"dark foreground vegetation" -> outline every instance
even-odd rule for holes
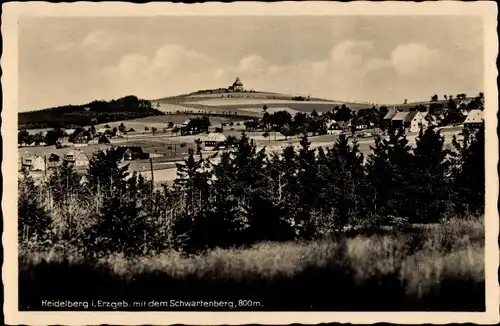
[[[112,255],[92,263],[80,256],[67,257],[58,249],[22,258],[20,274],[20,309],[39,309],[42,300],[90,300],[126,301],[130,310],[175,310],[175,307],[134,307],[133,302],[156,302],[211,300],[234,301],[234,310],[338,310],[423,310],[480,311],[485,309],[484,280],[484,226],[480,219],[452,219],[440,225],[423,226],[387,231],[379,230],[374,234],[365,234],[304,243],[260,243],[248,249],[218,249],[198,256],[184,257],[174,251],[167,251],[160,254],[129,258],[118,255]],[[238,306],[238,300],[246,300],[246,306]],[[182,308],[186,310],[205,310],[199,309]],[[232,310],[227,307],[218,310]]]
[[[95,101],[82,105],[68,105],[27,112],[20,112],[18,115],[18,123],[20,127],[26,129],[49,128],[69,128],[85,126],[117,121],[128,119],[133,119],[156,115],[164,115],[164,113],[158,110],[153,108],[150,101],[141,99],[131,95],[119,99],[108,101]]]
[[[454,151],[444,150],[444,138],[432,128],[421,131],[415,148],[410,148],[403,129],[390,129],[388,138],[378,138],[366,162],[355,144],[342,135],[330,148],[313,151],[305,134],[298,152],[289,147],[279,155],[268,156],[243,134],[239,139],[229,139],[228,149],[220,153],[220,163],[212,164],[213,157],[204,157],[200,148],[196,153],[191,149],[184,163],[178,165],[178,177],[173,187],[157,187],[120,165],[116,149],[97,153],[91,160],[83,184],[72,166],[64,164],[42,185],[36,186],[27,171],[21,176],[19,186],[20,308],[40,309],[40,299],[79,300],[252,300],[263,305],[252,309],[290,310],[484,310],[484,228],[481,217],[484,209],[484,130],[465,134],[462,142],[454,141]]]

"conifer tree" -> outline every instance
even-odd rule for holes
[[[18,237],[20,241],[24,241],[32,239],[43,240],[49,238],[50,232],[52,225],[52,221],[48,213],[43,208],[40,201],[39,187],[35,184],[34,180],[27,170],[23,168],[22,173],[18,181]]]
[[[205,241],[206,229],[204,232],[202,226],[206,223],[207,215],[210,206],[209,197],[209,179],[211,179],[211,174],[209,162],[202,157],[200,142],[198,144],[195,158],[195,152],[191,147],[188,151],[188,156],[183,163],[177,165],[177,179],[175,180],[174,187],[181,197],[182,207],[182,215],[174,222],[175,234],[178,236],[188,235],[189,239],[186,250],[195,250],[203,249],[206,245]]]
[[[455,165],[453,169],[453,189],[454,201],[456,204],[457,213],[462,214],[480,214],[484,212],[485,198],[485,147],[484,128],[481,128],[471,135],[468,131],[464,131],[464,139],[461,144],[454,138],[453,144],[456,150],[455,159]]]
[[[238,206],[238,200],[233,189],[233,185],[235,176],[235,167],[231,161],[231,156],[229,152],[225,151],[221,155],[219,164],[215,165],[213,169],[214,177],[212,185],[212,203],[209,217],[211,234],[207,244],[212,247],[218,246],[225,247],[236,244],[240,241],[239,237],[244,227],[244,221],[237,216]]]
[[[446,202],[448,201],[449,189],[448,171],[450,166],[450,162],[448,157],[449,151],[444,149],[444,138],[439,131],[436,132],[433,127],[429,127],[425,131],[421,128],[414,151],[414,162],[412,171],[413,179],[413,188],[412,201],[407,205],[414,205],[415,217],[415,222],[437,222],[440,218],[445,209]]]
[[[73,165],[68,162],[67,160],[63,160],[60,166],[58,166],[49,178],[48,182],[48,186],[50,187],[52,197],[55,203],[60,205],[64,205],[68,200],[79,192],[80,188],[80,178]]]
[[[363,161],[363,157],[356,142],[351,146],[348,139],[345,135],[340,135],[334,144],[332,148],[327,149],[327,153],[320,153],[319,157],[319,161],[322,183],[321,193],[323,210],[326,215],[334,218],[334,224],[338,227],[342,227],[349,223],[351,219],[358,217],[364,210],[364,204],[361,192],[364,180]]]
[[[61,215],[61,220],[57,224],[59,227],[60,235],[69,240],[75,240],[74,223],[80,216],[75,216],[74,207],[80,204],[86,205],[82,200],[87,198],[82,198],[81,194],[80,177],[77,173],[73,165],[66,160],[63,160],[62,164],[58,167],[50,177],[47,184],[50,192],[50,197],[58,208]]]
[[[109,197],[117,191],[123,191],[125,181],[129,174],[128,169],[129,165],[119,166],[123,158],[121,153],[124,153],[117,148],[111,148],[105,151],[99,151],[91,157],[87,171],[87,175],[90,192],[95,195],[97,199]]]
[[[297,166],[298,170],[297,175],[297,193],[298,205],[296,208],[295,223],[299,237],[307,239],[313,238],[314,234],[312,218],[312,214],[316,213],[314,210],[318,199],[317,196],[316,186],[317,178],[317,166],[314,149],[310,149],[310,142],[306,133],[304,133],[300,142],[301,147],[298,153],[297,162]]]
[[[368,158],[368,168],[369,196],[373,211],[378,216],[393,216],[405,218],[412,214],[412,207],[407,206],[411,199],[412,183],[411,177],[412,159],[411,147],[409,145],[403,128],[391,126],[388,131],[389,139],[382,138],[380,137],[376,139],[373,151]]]

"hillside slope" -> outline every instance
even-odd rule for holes
[[[138,98],[135,96],[132,95],[109,101],[95,101],[81,105],[68,105],[27,112],[20,112],[18,115],[19,122],[19,127],[28,129],[39,128],[68,128],[87,125],[117,121],[127,119],[132,119],[156,115],[163,115],[164,113],[154,108],[150,101]]]

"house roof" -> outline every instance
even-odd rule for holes
[[[411,122],[413,119],[418,113],[418,111],[413,111],[409,112],[406,116],[405,115],[404,122]]]
[[[393,121],[397,120],[395,121],[405,121],[406,116],[410,113],[408,112],[397,112],[392,119]]]
[[[87,159],[88,161],[89,157],[83,152],[78,150],[72,150],[64,154],[64,157],[71,156],[71,154],[74,158],[74,160],[83,159]]]
[[[467,116],[466,121],[465,119],[464,123],[480,123],[484,121],[483,111],[475,109],[476,110],[471,110]]]
[[[391,119],[396,115],[397,111],[396,109],[392,108],[391,107],[383,118],[384,120],[389,119]]]
[[[222,133],[211,133],[206,136],[205,141],[210,141],[223,142],[227,140],[226,136]]]

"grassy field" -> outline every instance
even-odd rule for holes
[[[19,276],[19,310],[35,310],[40,307],[41,300],[96,300],[127,301],[131,310],[133,302],[143,300],[164,302],[172,300],[220,300],[234,302],[233,310],[320,311],[485,311],[484,226],[482,219],[453,219],[438,225],[414,226],[403,229],[390,229],[360,230],[320,241],[304,243],[262,243],[247,249],[217,249],[201,255],[187,257],[171,250],[156,255],[126,259],[119,255],[110,256],[98,261],[87,261],[77,254],[63,251],[64,247],[40,252],[21,248]],[[246,307],[238,306],[239,300],[249,300]],[[139,310],[154,310],[146,306]],[[165,307],[156,310],[174,309]]]
[[[268,104],[266,105],[274,104],[283,105],[297,103],[301,103],[298,101],[286,100],[270,99],[248,98],[216,98],[210,99],[197,101],[192,103],[190,102],[185,102],[186,105],[193,104],[199,104],[209,106],[215,106],[238,105],[243,105],[241,106],[257,104],[261,105]],[[308,104],[320,104],[335,105],[335,102],[325,101],[307,101]]]
[[[114,127],[118,127],[122,122],[126,127],[128,131],[131,127],[138,132],[144,132],[146,126],[150,129],[155,126],[158,130],[162,130],[168,126],[169,122],[176,124],[181,124],[185,122],[185,121],[194,117],[199,117],[199,115],[183,115],[169,114],[167,115],[157,116],[153,116],[142,118],[130,120],[125,120],[108,123],[100,124],[95,127],[98,128],[103,128],[106,124],[113,128]],[[212,125],[216,126],[220,126],[221,122],[228,122],[232,120],[228,118],[216,117],[210,117],[210,121]]]

